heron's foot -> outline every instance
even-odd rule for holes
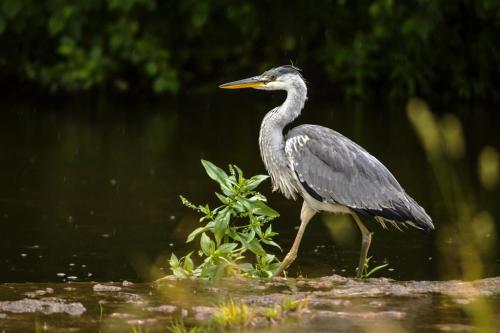
[[[279,267],[277,269],[273,274],[273,277],[277,277],[277,276],[281,275],[281,273],[287,269],[296,258],[297,254],[296,252],[290,251],[286,256]]]
[[[356,269],[356,278],[361,279],[363,275],[364,265],[360,267],[358,266]]]

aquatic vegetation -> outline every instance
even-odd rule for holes
[[[149,329],[146,328],[142,329],[144,328],[140,325],[136,325],[131,328],[131,333],[149,333]]]
[[[269,222],[279,216],[277,212],[268,206],[266,198],[254,190],[269,177],[265,175],[257,175],[248,179],[244,177],[242,170],[235,165],[229,165],[229,174],[209,161],[202,160],[202,164],[209,177],[219,184],[222,193],[215,193],[222,204],[213,209],[207,205],[195,205],[185,198],[181,196],[182,203],[202,215],[200,221],[203,225],[195,229],[187,238],[187,242],[191,242],[199,237],[200,249],[197,253],[203,261],[200,265],[196,266],[192,258],[192,252],[179,259],[173,252],[169,261],[170,268],[175,276],[182,278],[191,277],[212,278],[228,276],[270,277],[280,263],[276,256],[267,252],[263,246],[269,246],[281,249],[279,245],[272,240],[275,235]],[[253,263],[244,260],[249,253],[254,255]]]
[[[104,313],[104,309],[103,302],[101,301],[98,302],[99,308],[99,321],[102,321]]]
[[[252,321],[254,321],[258,313],[251,307],[242,302],[236,302],[231,300],[228,303],[220,305],[216,310],[216,314],[213,319],[219,326],[226,327],[228,326],[233,327],[246,327],[251,325]]]
[[[284,297],[280,303],[269,306],[260,306],[257,304],[249,304],[240,300],[236,301],[232,299],[222,303],[215,307],[211,316],[205,324],[200,326],[187,327],[182,319],[174,321],[168,328],[169,332],[176,333],[219,332],[234,329],[241,329],[253,327],[260,327],[278,323],[288,318],[293,314],[300,314],[308,308],[308,298],[296,300],[289,297]]]
[[[34,332],[36,333],[40,333],[43,332],[44,329],[42,324],[37,320],[35,320],[34,328]]]
[[[181,319],[182,320],[177,320],[167,327],[168,332],[173,333],[200,333],[209,332],[209,331],[206,327],[200,326],[195,326],[188,328],[185,325],[183,320]]]
[[[380,270],[388,266],[388,263],[382,264],[377,266],[370,269],[370,262],[372,258],[372,256],[369,257],[364,260],[364,267],[363,272],[361,278],[365,279],[370,277],[371,275]]]

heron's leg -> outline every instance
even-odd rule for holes
[[[363,223],[357,214],[353,213],[352,215],[361,232],[362,236],[361,250],[360,255],[357,271],[356,277],[361,279],[364,269],[364,265],[367,255],[371,242],[372,235],[373,233],[368,230]]]
[[[308,206],[304,200],[302,207],[301,214],[301,223],[295,239],[293,244],[290,250],[278,268],[274,273],[273,276],[279,276],[284,270],[288,268],[295,259],[297,255],[299,246],[306,227],[308,223],[311,219],[317,212]]]

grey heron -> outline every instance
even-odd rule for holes
[[[389,170],[377,159],[360,146],[341,134],[331,129],[316,125],[300,125],[283,134],[283,128],[299,116],[307,99],[307,86],[299,69],[293,66],[285,65],[267,71],[260,75],[220,85],[220,88],[228,89],[251,88],[263,90],[283,90],[287,92],[287,97],[283,104],[266,113],[261,125],[259,139],[260,153],[273,185],[273,190],[279,190],[288,198],[296,199],[299,195],[303,200],[300,217],[301,223],[292,247],[274,274],[278,276],[295,260],[306,226],[314,215],[321,211],[350,214],[359,228],[362,236],[361,251],[357,269],[357,276],[361,278],[372,235],[361,219],[371,218],[385,226],[387,222],[397,228],[401,225],[409,225],[426,232],[434,229],[431,218],[417,202],[407,194]]]

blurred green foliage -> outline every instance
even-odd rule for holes
[[[500,33],[500,2],[495,0],[412,0],[398,3],[393,0],[371,0],[357,1],[331,0],[282,2],[278,1],[245,1],[99,0],[73,1],[67,0],[0,0],[0,79],[4,82],[34,82],[53,91],[117,90],[124,91],[139,88],[157,93],[177,93],[181,87],[192,86],[194,78],[206,81],[249,74],[291,61],[307,70],[309,79],[313,76],[336,83],[332,89],[349,96],[364,97],[370,94],[398,97],[418,94],[425,97],[435,96],[468,99],[500,97],[500,61],[497,37]]]

